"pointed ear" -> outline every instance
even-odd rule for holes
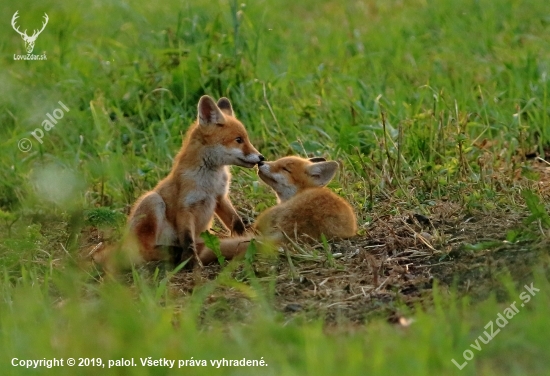
[[[308,159],[310,160],[308,161],[315,163],[319,162],[323,162],[327,160],[326,159],[322,157],[313,157]]]
[[[223,124],[225,123],[225,117],[212,98],[206,95],[200,98],[198,105],[198,121],[200,125]]]
[[[338,163],[334,161],[326,161],[324,162],[318,162],[309,166],[307,169],[307,173],[312,177],[315,183],[319,186],[325,186],[331,181],[339,167]]]
[[[221,111],[228,115],[233,116],[235,116],[234,115],[231,103],[228,98],[224,97],[222,97],[218,100],[217,105]]]

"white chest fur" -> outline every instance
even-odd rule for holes
[[[228,168],[225,166],[215,170],[204,168],[186,171],[183,175],[184,179],[188,180],[192,180],[194,188],[187,194],[184,200],[184,206],[187,207],[200,203],[206,204],[207,206],[214,205],[218,197],[226,195],[229,188],[229,173]]]

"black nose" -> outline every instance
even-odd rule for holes
[[[258,162],[257,166],[258,164],[258,168],[259,167],[265,164],[263,163],[265,162],[261,161],[259,162]]]
[[[259,157],[260,161],[264,161],[265,159],[265,157],[264,156],[260,154]]]

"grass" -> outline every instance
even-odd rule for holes
[[[548,281],[548,174],[544,165],[526,157],[547,157],[550,142],[548,87],[550,14],[545,0],[415,1],[260,1],[246,4],[234,1],[154,2],[96,1],[85,3],[22,0],[16,6],[2,2],[0,89],[0,369],[3,374],[24,374],[32,372],[11,365],[11,359],[98,358],[109,360],[152,357],[178,360],[265,359],[267,367],[197,367],[190,373],[251,374],[546,374],[550,285]],[[100,239],[116,239],[130,205],[168,173],[185,131],[196,116],[197,99],[204,94],[230,97],[255,146],[270,160],[289,154],[325,156],[342,162],[342,171],[331,187],[355,206],[360,226],[359,241],[343,248],[343,258],[334,258],[328,248],[340,249],[338,244],[324,244],[321,251],[305,249],[288,258],[294,264],[287,276],[286,258],[241,265],[229,264],[206,273],[135,270],[124,283],[103,282],[81,257]],[[341,271],[354,276],[349,286],[372,277],[375,291],[357,306],[370,306],[357,320],[339,305],[317,311],[312,297],[297,314],[284,311],[293,297],[277,285],[282,281],[296,288],[303,280],[316,282],[312,270],[331,275]],[[393,279],[390,260],[410,249],[423,250],[436,282],[410,301]],[[232,201],[249,220],[276,201],[251,170],[233,168]],[[532,283],[541,290],[480,352],[469,347],[484,330],[485,324],[517,299],[524,285]],[[45,11],[51,20],[36,42],[35,55],[46,51],[47,61],[14,61],[13,55],[24,53],[24,43],[6,20],[18,9],[21,30],[37,28]],[[408,226],[405,232],[417,242],[406,245],[391,221],[413,214],[431,219],[436,228]],[[109,370],[114,374],[174,374],[182,370],[136,366]],[[50,131],[41,126],[61,101],[68,109]],[[346,258],[355,248],[366,262],[352,272]],[[450,359],[463,363],[462,352],[471,348],[475,358],[460,372]],[[27,138],[33,147],[27,153],[17,149],[20,138]],[[68,366],[38,372],[75,373]],[[346,288],[328,281],[334,297]],[[81,374],[97,374],[97,367],[79,367]],[[38,127],[44,133],[41,143],[30,134]],[[454,214],[436,216],[442,206]],[[371,251],[375,245],[387,247],[380,254]]]

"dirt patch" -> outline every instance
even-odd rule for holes
[[[290,319],[295,316],[310,319],[323,318],[328,324],[345,322],[360,323],[375,317],[385,317],[393,323],[404,320],[398,307],[404,304],[411,307],[417,304],[430,304],[433,281],[437,279],[444,288],[456,285],[460,293],[472,295],[474,300],[486,298],[490,293],[501,289],[500,274],[509,270],[517,281],[525,280],[539,259],[541,250],[533,248],[527,243],[510,244],[504,241],[507,231],[517,227],[522,215],[510,212],[466,214],[456,205],[441,201],[433,207],[429,216],[411,212],[394,216],[388,215],[377,218],[364,229],[366,234],[355,238],[330,244],[330,257],[321,244],[314,246],[300,245],[301,250],[290,249],[290,259],[283,253],[275,260],[255,262],[254,267],[256,276],[261,283],[274,285],[272,305]],[[244,317],[251,301],[241,290],[221,285],[211,292],[205,302],[204,312],[216,311],[218,315]],[[171,284],[176,295],[188,296],[196,286],[216,279],[221,270],[220,265],[211,265],[202,270],[184,271],[175,276]],[[465,249],[465,244],[480,247],[476,250]],[[242,278],[242,268],[232,272]]]

